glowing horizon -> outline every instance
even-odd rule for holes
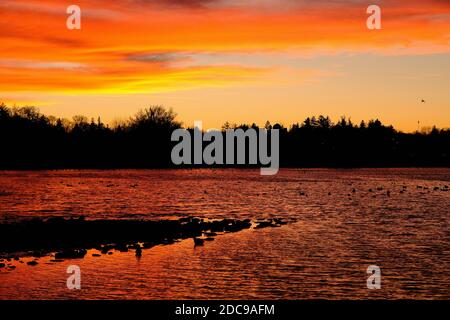
[[[349,0],[345,1],[257,0],[243,2],[235,0],[186,0],[158,1],[126,0],[113,2],[105,0],[77,1],[82,10],[82,30],[66,29],[67,3],[61,1],[37,0],[5,0],[0,3],[0,73],[0,100],[8,104],[35,105],[44,113],[64,117],[82,114],[91,117],[101,116],[107,122],[132,115],[139,109],[152,105],[172,107],[179,115],[179,119],[189,126],[196,120],[202,120],[206,128],[219,127],[225,122],[262,124],[267,120],[288,125],[312,115],[329,115],[334,121],[344,114],[356,122],[376,118],[403,131],[416,131],[419,120],[422,126],[450,127],[450,94],[447,87],[450,82],[450,2],[441,0],[423,1],[415,0],[371,1]],[[382,30],[367,30],[366,25],[366,7],[375,3],[382,8]]]

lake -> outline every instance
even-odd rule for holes
[[[195,247],[191,238],[169,245],[160,245],[144,251],[139,259],[133,253],[120,252],[93,258],[91,249],[84,259],[66,260],[59,263],[50,262],[51,257],[43,257],[35,267],[14,261],[15,269],[0,269],[0,299],[317,299],[365,299],[378,298],[401,299],[450,299],[449,266],[450,169],[409,169],[282,169],[276,176],[259,176],[259,169],[115,170],[76,170],[0,172],[0,221],[4,223],[39,217],[74,217],[83,216],[87,219],[177,219],[188,216],[211,219],[224,218],[249,219],[287,217],[295,221],[279,228],[251,229],[220,235],[202,247]],[[81,290],[66,289],[67,267],[74,264],[82,268]],[[368,290],[366,268],[372,264],[381,267],[381,290]],[[23,258],[24,263],[32,258]]]

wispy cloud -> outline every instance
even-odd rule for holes
[[[296,70],[295,59],[301,57],[347,53],[372,53],[382,55],[404,55],[449,52],[450,5],[449,1],[435,0],[426,1],[412,0],[379,1],[383,11],[383,31],[369,32],[365,27],[367,2],[359,0],[251,0],[247,1],[229,0],[123,0],[119,1],[99,0],[81,0],[76,3],[82,7],[83,30],[70,31],[65,28],[66,3],[47,0],[2,0],[0,4],[2,15],[0,22],[0,40],[2,48],[0,62],[3,76],[0,80],[0,90],[25,90],[112,91],[161,90],[186,87],[236,84],[240,82],[267,80],[267,74],[289,69]],[[310,72],[311,78],[317,77],[318,72]],[[50,72],[42,73],[43,68]]]
[[[58,61],[38,61],[20,60],[4,59],[0,59],[0,67],[12,68],[37,69],[45,69],[68,70],[74,70],[87,69],[87,65],[81,63]]]

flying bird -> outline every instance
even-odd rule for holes
[[[421,102],[423,103],[427,102],[423,99],[421,99]]]

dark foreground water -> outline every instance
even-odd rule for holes
[[[261,177],[258,170],[165,170],[0,172],[0,222],[15,221],[37,217],[61,216],[67,217],[84,215],[87,219],[177,219],[188,215],[207,218],[250,218],[291,217],[298,221],[279,228],[255,229],[221,235],[203,247],[194,247],[191,238],[171,245],[161,245],[144,251],[140,260],[130,253],[115,252],[111,255],[92,257],[93,250],[83,259],[50,262],[51,257],[41,258],[35,267],[25,263],[33,258],[22,258],[23,263],[9,262],[16,269],[0,268],[0,299],[222,299],[308,299],[312,298],[351,299],[371,298],[450,299],[449,242],[450,193],[450,169],[362,169],[357,170],[282,170],[274,177]],[[82,271],[81,290],[71,291],[66,286],[68,265],[78,265]],[[381,267],[382,281],[380,290],[368,290],[366,269],[370,264]]]

